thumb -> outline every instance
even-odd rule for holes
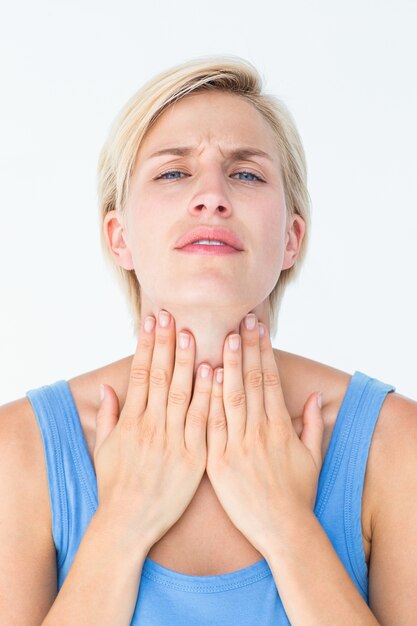
[[[321,392],[314,392],[308,399],[305,405],[303,415],[303,428],[300,439],[309,450],[319,471],[320,471],[323,462],[322,455],[322,445],[324,430],[324,423],[321,406],[319,406],[319,400],[321,402]]]
[[[119,400],[113,388],[108,385],[102,384],[100,387],[100,403],[96,418],[96,436],[94,448],[94,453],[98,452],[97,451],[116,425],[119,417]]]

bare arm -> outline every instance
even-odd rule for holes
[[[356,588],[334,549],[326,533],[313,513],[310,517],[293,515],[286,527],[280,529],[281,534],[275,545],[271,544],[267,558],[288,617],[293,626],[331,626],[335,625],[340,626],[377,626],[379,623]]]
[[[55,548],[52,536],[51,519],[46,472],[41,436],[28,400],[22,399],[0,407],[0,623],[4,626],[39,626],[55,598],[57,586]]]
[[[114,521],[114,515],[108,515],[98,507],[83,537],[73,563],[55,601],[42,624],[44,626],[72,626],[77,623],[86,626],[129,626],[133,615],[138,594],[143,563],[150,547],[136,537],[134,541],[128,541],[125,529],[118,529]]]
[[[417,557],[417,402],[396,394],[389,394],[384,404],[375,438],[372,471],[372,482],[375,495],[375,505],[373,511],[373,526],[369,576],[369,594],[370,606],[381,624],[385,626],[412,626],[416,623],[417,607],[416,581]]]
[[[72,565],[62,587],[57,595],[56,553],[52,535],[50,507],[43,447],[39,430],[28,400],[24,399],[0,407],[0,623],[4,626],[75,625],[73,624],[124,626],[130,624],[137,597],[143,562],[150,547],[145,541],[141,542],[139,531],[130,542],[126,526],[117,528],[117,516],[113,512],[105,513],[99,506],[84,535]]]
[[[395,394],[389,394],[384,402],[374,435],[368,462],[367,471],[372,498],[372,544],[369,575],[369,608],[358,592],[319,522],[315,516],[291,519],[276,544],[270,546],[268,560],[289,618],[294,626],[333,625],[351,625],[412,626],[416,623],[417,603],[415,575],[417,566],[417,503],[415,495],[417,491],[417,402]]]

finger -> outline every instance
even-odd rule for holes
[[[260,344],[260,348],[263,378],[263,382],[264,404],[267,417],[271,422],[279,420],[283,420],[291,424],[291,419],[286,406],[282,390],[281,380],[268,330],[264,324],[259,322]]]
[[[136,350],[132,360],[127,391],[126,398],[119,420],[121,422],[138,418],[145,411],[148,397],[149,376],[154,344],[155,324],[155,318],[149,315],[140,326]]]
[[[318,399],[319,393],[313,393],[308,399],[305,405],[303,415],[303,428],[300,439],[310,452],[314,460],[316,467],[320,471],[323,462],[322,453],[322,446],[324,431],[324,422],[322,416],[322,410],[318,403]]]
[[[245,434],[246,422],[246,400],[242,374],[241,339],[239,334],[232,334],[227,337],[224,345],[223,360],[224,377],[223,384],[223,401],[227,423],[228,439],[228,443],[233,444],[240,444]]]
[[[207,446],[208,462],[215,463],[224,453],[227,447],[227,441],[228,437],[227,428],[227,423],[223,401],[223,368],[217,368],[214,373],[210,400],[210,404],[207,428]]]
[[[193,378],[195,354],[195,342],[193,336],[187,331],[183,330],[177,334],[176,341],[175,362],[173,375],[168,395],[166,432],[170,440],[184,443],[184,431],[185,419],[190,402],[192,393]]]
[[[94,449],[94,458],[97,451],[118,422],[119,414],[119,401],[117,396],[112,387],[102,384],[103,393],[103,397],[100,402],[99,409],[96,416],[96,425]]]
[[[196,377],[192,399],[186,416],[184,436],[187,449],[201,454],[205,454],[207,449],[206,440],[206,433],[212,382],[212,376],[213,372],[211,366],[204,363],[199,366]]]
[[[166,427],[166,419],[168,395],[172,377],[174,361],[175,341],[175,322],[173,317],[166,311],[163,310],[159,312],[156,328],[154,348],[150,370],[148,400],[146,413],[152,416],[152,420],[156,420],[156,426],[163,425],[164,431]]]
[[[267,422],[264,405],[263,378],[257,317],[253,314],[248,314],[241,323],[240,330],[242,341],[243,377],[246,400],[246,433],[259,429],[259,424]]]

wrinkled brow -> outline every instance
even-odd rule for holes
[[[227,156],[233,160],[245,160],[251,157],[256,156],[266,159],[272,162],[273,158],[267,153],[262,150],[256,148],[240,147],[232,150],[226,151]],[[194,153],[195,149],[189,146],[180,146],[176,147],[171,147],[162,149],[155,152],[148,156],[146,160],[169,154],[177,156],[188,156]]]

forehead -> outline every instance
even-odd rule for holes
[[[159,117],[154,124],[148,131],[142,141],[138,154],[138,160],[146,159],[157,150],[174,145],[214,143],[218,145],[230,148],[237,145],[246,145],[263,150],[278,160],[277,146],[274,134],[268,122],[254,106],[241,96],[226,92],[213,91],[191,94],[170,105]]]

